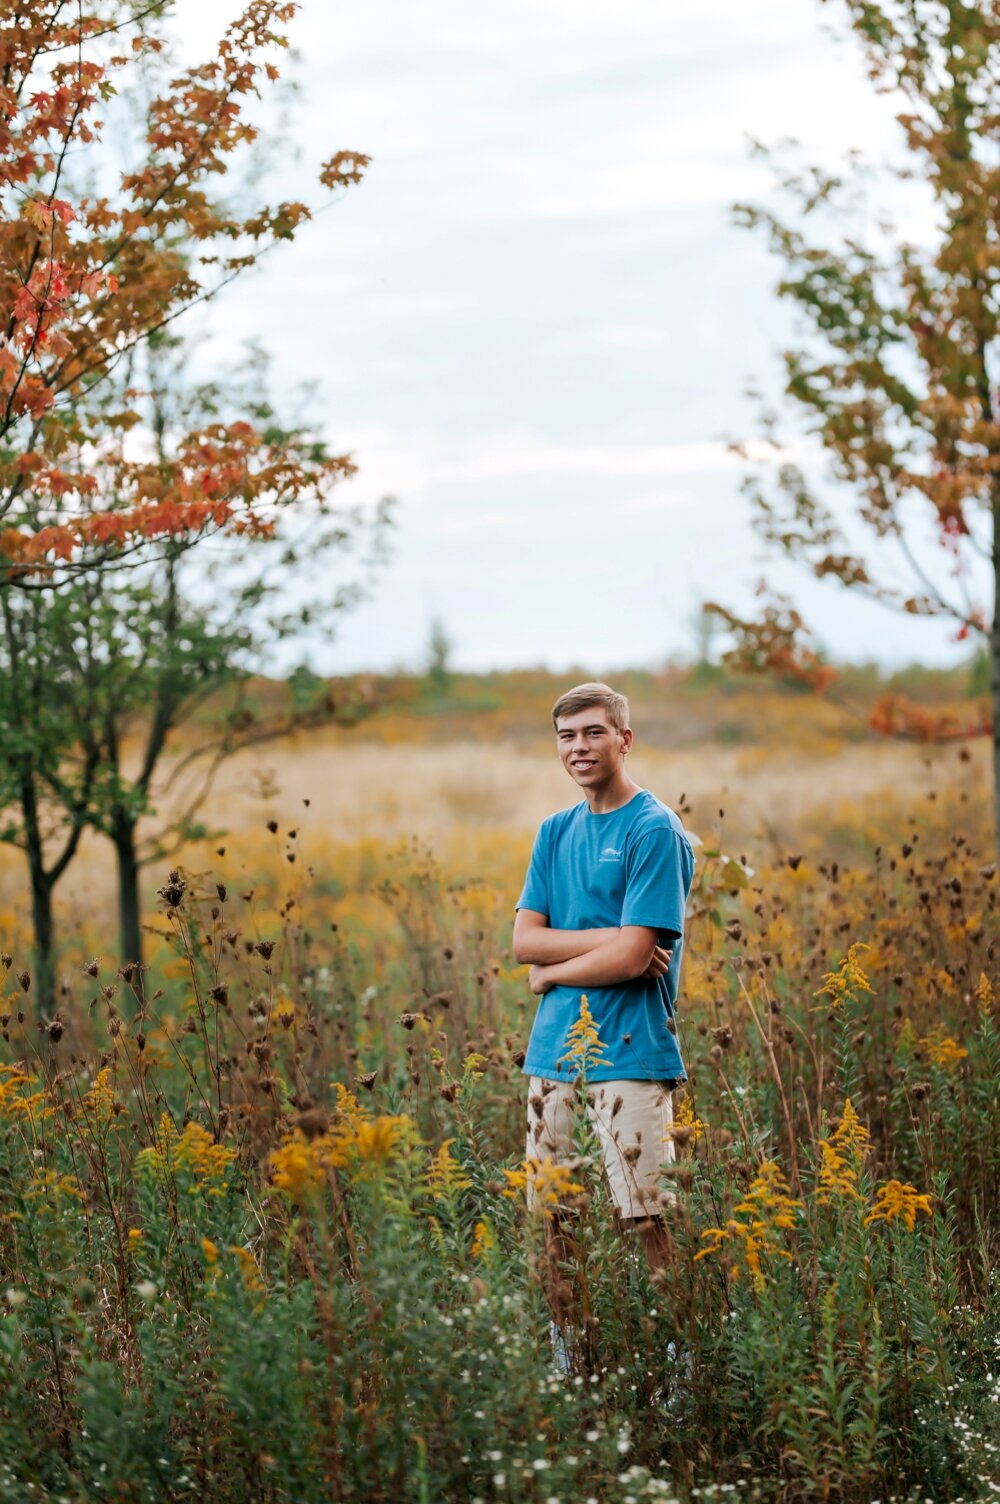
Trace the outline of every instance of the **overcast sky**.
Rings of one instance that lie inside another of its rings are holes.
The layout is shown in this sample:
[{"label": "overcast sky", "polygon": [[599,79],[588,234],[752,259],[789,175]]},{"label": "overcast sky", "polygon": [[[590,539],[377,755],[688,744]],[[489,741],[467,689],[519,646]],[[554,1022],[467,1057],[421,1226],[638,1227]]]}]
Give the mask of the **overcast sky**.
[{"label": "overcast sky", "polygon": [[[787,323],[771,292],[777,273],[761,242],[731,225],[730,202],[766,192],[767,171],[748,159],[747,138],[795,137],[828,163],[854,145],[886,156],[896,142],[891,106],[867,84],[855,46],[835,44],[826,25],[837,9],[811,0],[502,0],[305,0],[292,30],[302,91],[289,115],[300,157],[288,161],[288,185],[300,192],[318,160],[343,147],[371,154],[369,176],[212,312],[217,351],[234,353],[251,337],[274,353],[278,388],[312,378],[329,441],[354,453],[361,473],[343,493],[361,503],[392,492],[399,501],[393,559],[372,602],[344,621],[332,642],[319,632],[300,656],[325,673],[419,662],[433,616],[442,619],[462,667],[654,664],[692,649],[691,615],[706,596],[744,605],[762,572],[798,597],[835,656],[947,661],[957,655],[946,628],[891,615],[767,561],[751,531],[726,437],[753,434],[754,410],[744,393],[749,377],[774,386]],[[203,48],[237,8],[233,0],[178,0],[177,16],[186,51]]]}]

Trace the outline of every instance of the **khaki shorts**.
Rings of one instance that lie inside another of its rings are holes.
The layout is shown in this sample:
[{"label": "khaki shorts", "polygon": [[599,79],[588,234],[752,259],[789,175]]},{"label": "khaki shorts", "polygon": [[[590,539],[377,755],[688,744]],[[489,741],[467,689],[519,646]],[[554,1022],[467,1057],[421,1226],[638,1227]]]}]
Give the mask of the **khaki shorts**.
[{"label": "khaki shorts", "polygon": [[[606,1180],[617,1212],[623,1219],[661,1215],[664,1206],[675,1202],[675,1193],[659,1184],[660,1166],[675,1161],[675,1147],[669,1131],[673,1123],[672,1097],[668,1084],[647,1080],[612,1080],[592,1083],[586,1087],[587,1113],[602,1148]],[[579,1161],[573,1138],[573,1105],[577,1096],[574,1083],[529,1077],[527,1142],[526,1157],[531,1160],[550,1161],[571,1166]]]}]

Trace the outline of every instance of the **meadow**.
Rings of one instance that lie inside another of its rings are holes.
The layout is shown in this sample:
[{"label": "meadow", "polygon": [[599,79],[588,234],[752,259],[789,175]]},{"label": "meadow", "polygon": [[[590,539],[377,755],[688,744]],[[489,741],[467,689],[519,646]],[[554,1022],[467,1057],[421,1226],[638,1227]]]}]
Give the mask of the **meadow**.
[{"label": "meadow", "polygon": [[[1000,1494],[1000,922],[984,747],[897,745],[871,738],[829,708],[793,695],[703,696],[696,738],[681,703],[640,686],[634,776],[679,809],[700,838],[678,1028],[691,1080],[676,1096],[671,1262],[654,1284],[632,1242],[617,1236],[581,1112],[578,1164],[560,1173],[524,1164],[524,1083],[518,1066],[535,1004],[509,946],[512,908],[537,820],[573,799],[536,714],[550,687],[532,679],[518,715],[490,683],[427,715],[411,704],[350,731],[321,729],[242,754],[223,766],[205,816],[213,831],[151,871],[146,992],[113,955],[113,874],[96,840],[66,881],[59,1021],[40,1031],[32,1013],[29,939],[15,854],[0,869],[0,1184],[0,1350],[0,1499],[90,1501],[466,1501],[815,1500],[988,1500]],[[574,1220],[573,1286],[584,1315],[571,1374],[553,1364],[542,1278],[545,1220],[558,1213]]]}]

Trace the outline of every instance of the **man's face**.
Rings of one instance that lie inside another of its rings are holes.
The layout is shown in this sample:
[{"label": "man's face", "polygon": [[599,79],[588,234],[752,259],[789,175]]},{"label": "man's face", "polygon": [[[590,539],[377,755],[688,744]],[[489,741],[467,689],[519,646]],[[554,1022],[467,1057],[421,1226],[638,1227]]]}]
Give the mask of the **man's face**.
[{"label": "man's face", "polygon": [[632,730],[619,731],[610,724],[606,708],[602,706],[591,706],[573,714],[559,717],[556,726],[556,736],[559,755],[567,771],[579,786],[586,788],[604,783],[618,772],[632,740]]}]

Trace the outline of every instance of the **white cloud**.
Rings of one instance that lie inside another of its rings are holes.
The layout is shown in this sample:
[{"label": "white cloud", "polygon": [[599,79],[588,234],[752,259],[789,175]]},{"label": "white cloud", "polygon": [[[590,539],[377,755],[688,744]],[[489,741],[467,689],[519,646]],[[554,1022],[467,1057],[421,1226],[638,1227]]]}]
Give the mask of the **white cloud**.
[{"label": "white cloud", "polygon": [[[301,56],[301,95],[292,110],[299,157],[281,162],[280,192],[307,192],[314,163],[340,146],[372,153],[368,178],[210,315],[219,342],[231,355],[250,334],[275,351],[277,387],[315,377],[322,389],[321,415],[332,444],[352,450],[362,469],[344,497],[400,496],[397,556],[376,601],[346,623],[338,643],[312,649],[336,668],[413,660],[431,614],[443,617],[466,663],[649,661],[687,644],[692,603],[706,593],[743,603],[763,564],[737,485],[743,467],[719,435],[753,432],[753,411],[741,395],[748,374],[776,386],[774,355],[788,337],[788,320],[772,296],[776,272],[759,241],[731,227],[730,200],[766,193],[770,178],[746,153],[746,137],[796,136],[828,163],[859,142],[881,156],[894,149],[893,101],[872,91],[855,47],[831,44],[821,7],[789,0],[719,0],[710,8],[674,0],[399,0],[307,1],[290,29]],[[805,592],[833,648],[901,657],[924,650],[949,651],[939,628],[902,622],[810,586]],[[204,50],[237,8],[235,0],[177,0],[177,27],[187,56]],[[569,580],[583,608],[569,612],[552,579]],[[771,571],[788,589],[804,582],[785,565]]]}]

